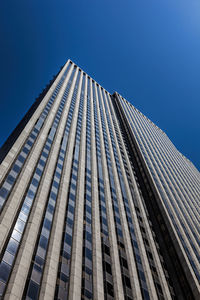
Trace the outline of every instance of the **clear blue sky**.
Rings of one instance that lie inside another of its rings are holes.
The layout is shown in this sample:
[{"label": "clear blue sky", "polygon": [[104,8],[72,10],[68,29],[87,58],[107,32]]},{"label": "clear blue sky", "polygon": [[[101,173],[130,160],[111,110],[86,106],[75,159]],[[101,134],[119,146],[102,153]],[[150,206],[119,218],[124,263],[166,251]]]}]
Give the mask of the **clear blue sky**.
[{"label": "clear blue sky", "polygon": [[69,57],[111,93],[116,90],[165,131],[178,149],[186,156],[200,169],[200,0],[194,0],[68,0],[38,0],[30,1],[24,0],[16,1],[0,1],[0,37],[1,43],[0,52],[1,64],[0,81],[1,85],[0,114],[0,146],[4,142],[46,84],[65,62]]}]

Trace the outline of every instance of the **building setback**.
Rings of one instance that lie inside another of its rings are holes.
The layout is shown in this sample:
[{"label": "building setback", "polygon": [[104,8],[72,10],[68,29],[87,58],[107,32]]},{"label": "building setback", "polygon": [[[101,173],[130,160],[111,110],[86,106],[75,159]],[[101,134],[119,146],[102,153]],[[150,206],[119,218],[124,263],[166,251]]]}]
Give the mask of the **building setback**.
[{"label": "building setback", "polygon": [[0,299],[92,299],[96,300],[109,299],[127,300],[136,299],[140,300],[200,299],[200,174],[193,164],[178,151],[164,132],[154,124],[118,93],[110,94],[69,59],[62,69],[54,78],[36,101],[2,147],[0,154]]}]

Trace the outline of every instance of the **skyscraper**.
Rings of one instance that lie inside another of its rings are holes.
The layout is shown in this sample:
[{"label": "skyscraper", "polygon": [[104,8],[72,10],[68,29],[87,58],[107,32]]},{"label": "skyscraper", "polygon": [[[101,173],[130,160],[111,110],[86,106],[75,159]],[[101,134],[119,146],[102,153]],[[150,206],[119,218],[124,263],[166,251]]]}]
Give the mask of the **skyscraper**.
[{"label": "skyscraper", "polygon": [[171,143],[166,134],[116,92],[112,95],[103,88],[71,61],[68,61],[35,102],[1,149],[0,184],[0,291],[1,299],[125,299],[200,299],[199,227],[200,173]]}]

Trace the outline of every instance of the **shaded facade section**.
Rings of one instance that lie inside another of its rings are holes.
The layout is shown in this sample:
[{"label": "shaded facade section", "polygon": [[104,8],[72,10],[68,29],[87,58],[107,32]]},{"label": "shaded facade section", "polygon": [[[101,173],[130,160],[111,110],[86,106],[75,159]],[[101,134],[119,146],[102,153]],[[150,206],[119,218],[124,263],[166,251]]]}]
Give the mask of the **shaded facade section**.
[{"label": "shaded facade section", "polygon": [[[128,141],[127,145],[135,171],[137,175],[146,206],[148,210],[156,234],[156,238],[164,258],[164,264],[167,268],[170,274],[169,278],[171,283],[173,282],[178,298],[183,299],[198,299],[199,295],[199,247],[196,246],[194,254],[192,252],[194,245],[192,242],[192,229],[190,232],[191,236],[188,234],[182,238],[180,233],[187,230],[185,224],[192,228],[189,222],[193,223],[197,245],[199,245],[199,238],[198,234],[199,226],[199,217],[198,200],[193,198],[191,191],[188,187],[191,183],[191,179],[185,180],[186,184],[180,183],[179,188],[182,187],[187,195],[192,201],[188,203],[188,197],[184,204],[183,193],[181,203],[184,208],[185,214],[176,218],[178,211],[176,208],[178,201],[176,197],[172,198],[172,193],[169,192],[170,189],[181,195],[176,185],[172,185],[172,173],[176,182],[187,176],[187,173],[193,175],[194,181],[192,185],[194,190],[198,190],[199,186],[194,184],[199,182],[198,172],[195,167],[191,168],[192,163],[187,161],[187,159],[181,155],[168,138],[165,133],[154,124],[117,93],[113,94],[113,100],[121,127]],[[167,157],[173,157],[175,154],[180,159],[184,161],[187,172],[179,167],[177,161],[170,166],[167,162]],[[189,212],[188,205],[193,208],[194,202],[196,203],[195,218],[189,220]],[[152,138],[154,131],[159,132],[162,137],[164,136],[164,141],[158,137],[156,140]],[[151,126],[151,132],[148,132],[144,125],[139,119],[142,119]],[[134,114],[141,116],[137,119],[133,117]],[[173,169],[176,169],[179,173],[173,174]],[[165,160],[158,164],[163,156]],[[193,247],[189,248],[186,247],[191,243]],[[169,177],[166,181],[165,178],[166,173]],[[191,257],[195,257],[195,264]],[[161,173],[160,169],[166,170]],[[137,122],[141,125],[137,127]],[[171,201],[172,205],[167,204]],[[171,179],[169,174],[171,171]],[[198,198],[198,192],[196,194]]]}]

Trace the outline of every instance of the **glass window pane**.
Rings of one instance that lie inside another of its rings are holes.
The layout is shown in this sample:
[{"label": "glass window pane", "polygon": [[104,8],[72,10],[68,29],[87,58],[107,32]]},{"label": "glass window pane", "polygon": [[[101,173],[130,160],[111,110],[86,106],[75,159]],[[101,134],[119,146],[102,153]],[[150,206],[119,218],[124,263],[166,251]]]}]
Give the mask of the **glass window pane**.
[{"label": "glass window pane", "polygon": [[7,281],[10,273],[11,267],[9,265],[2,261],[0,267],[0,280],[4,281],[5,282]]},{"label": "glass window pane", "polygon": [[11,238],[8,244],[7,249],[11,254],[15,255],[17,251],[19,244],[19,243],[12,238]]}]

